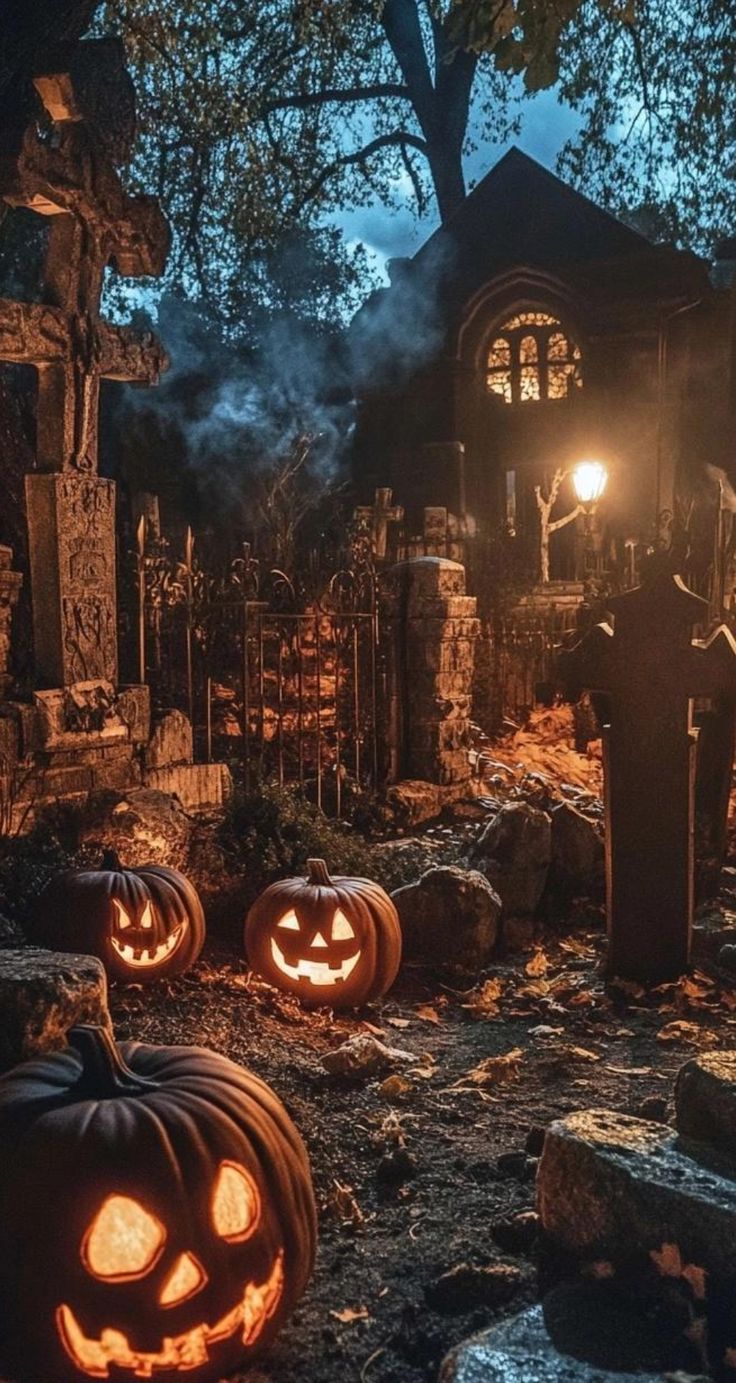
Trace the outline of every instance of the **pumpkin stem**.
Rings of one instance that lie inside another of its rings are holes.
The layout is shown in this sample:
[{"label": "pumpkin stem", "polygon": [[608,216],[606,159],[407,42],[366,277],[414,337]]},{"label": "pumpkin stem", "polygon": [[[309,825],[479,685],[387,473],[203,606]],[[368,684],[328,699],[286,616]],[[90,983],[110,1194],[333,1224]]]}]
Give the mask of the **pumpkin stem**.
[{"label": "pumpkin stem", "polygon": [[328,871],[326,863],[323,859],[307,859],[308,881],[309,883],[316,886],[331,886],[332,880]]},{"label": "pumpkin stem", "polygon": [[100,1025],[77,1025],[68,1032],[68,1041],[81,1057],[82,1067],[80,1076],[74,1087],[76,1094],[98,1100],[143,1094],[156,1088],[156,1083],[137,1075],[126,1066],[110,1032]]},{"label": "pumpkin stem", "polygon": [[122,872],[123,868],[117,852],[112,848],[105,848],[103,852],[100,864],[100,870],[105,871]]}]

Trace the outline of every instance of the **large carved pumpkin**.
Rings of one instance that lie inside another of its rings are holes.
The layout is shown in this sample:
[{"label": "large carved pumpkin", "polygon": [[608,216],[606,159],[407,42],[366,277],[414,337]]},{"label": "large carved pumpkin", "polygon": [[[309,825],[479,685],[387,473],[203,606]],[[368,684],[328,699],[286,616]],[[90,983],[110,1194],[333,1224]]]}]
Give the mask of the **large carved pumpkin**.
[{"label": "large carved pumpkin", "polygon": [[307,876],[274,883],[255,901],[246,919],[245,942],[249,961],[254,970],[275,987],[294,994],[307,1006],[328,1005],[336,1009],[357,1006],[381,997],[395,980],[401,960],[401,934],[398,915],[390,896],[377,884],[361,878],[330,877],[323,860],[309,860]]},{"label": "large carved pumpkin", "polygon": [[112,979],[142,983],[182,973],[196,961],[205,939],[205,919],[199,896],[187,878],[175,869],[151,864],[135,870],[123,868],[114,852],[106,851],[98,870],[67,871],[53,878],[38,896],[28,928],[31,939],[57,950],[98,955]]},{"label": "large carved pumpkin", "polygon": [[104,1029],[80,1026],[69,1035],[75,1049],[26,1062],[0,1079],[0,1294],[4,1363],[21,1379],[62,1383],[110,1377],[117,1383],[152,1377],[162,1383],[200,1383],[219,1379],[268,1343],[300,1297],[312,1268],[315,1243],[315,1214],[307,1153],[281,1103],[263,1082],[223,1057],[199,1048],[115,1044]]}]

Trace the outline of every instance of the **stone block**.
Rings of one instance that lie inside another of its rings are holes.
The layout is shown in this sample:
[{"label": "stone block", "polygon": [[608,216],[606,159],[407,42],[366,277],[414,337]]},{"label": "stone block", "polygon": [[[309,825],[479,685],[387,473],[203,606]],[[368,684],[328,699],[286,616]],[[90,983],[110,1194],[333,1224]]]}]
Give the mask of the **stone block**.
[{"label": "stone block", "polygon": [[227,765],[220,763],[182,765],[146,770],[144,780],[147,786],[175,796],[186,810],[195,811],[201,808],[217,807],[223,805],[232,794],[232,778]]},{"label": "stone block", "polygon": [[649,1261],[651,1252],[660,1252],[665,1244],[676,1245],[682,1262],[705,1270],[709,1284],[736,1280],[736,1163],[717,1171],[701,1160],[703,1145],[683,1142],[671,1128],[606,1110],[586,1110],[570,1115],[548,1127],[538,1171],[537,1196],[541,1225],[556,1247],[584,1261],[603,1261],[618,1265]]},{"label": "stone block", "polygon": [[179,710],[175,709],[164,713],[155,723],[145,756],[146,768],[154,769],[183,764],[191,764],[193,760],[193,735],[191,723],[186,715]]},{"label": "stone block", "polygon": [[46,750],[73,750],[126,742],[130,737],[126,726],[117,711],[115,691],[111,683],[102,679],[93,679],[62,688],[34,693],[34,699],[39,715],[41,743]]},{"label": "stone block", "polygon": [[396,890],[392,896],[398,911],[402,930],[404,958],[452,973],[474,976],[488,964],[497,940],[501,901],[482,874],[450,866],[430,869],[416,882]]},{"label": "stone block", "polygon": [[466,591],[466,577],[464,565],[441,557],[421,557],[413,559],[395,568],[397,575],[409,582],[409,613],[411,614],[413,605],[428,597],[464,596]]},{"label": "stone block", "polygon": [[0,715],[0,771],[7,771],[17,763],[20,753],[20,737],[18,724],[14,717],[7,715]]},{"label": "stone block", "polygon": [[551,858],[551,823],[549,815],[525,802],[505,803],[480,835],[470,855],[470,863],[486,875],[502,899],[506,915],[526,915],[534,912],[543,893]]},{"label": "stone block", "polygon": [[92,1023],[112,1028],[107,1003],[107,985],[104,967],[95,957],[28,948],[0,950],[0,1010],[2,1017],[0,1028],[0,1071],[5,1071],[20,1062],[43,1053],[66,1047],[66,1034],[75,1024]]},{"label": "stone block", "polygon": [[79,842],[98,846],[101,853],[104,848],[114,848],[124,865],[134,867],[153,862],[186,869],[192,828],[192,824],[181,802],[170,794],[147,785],[126,791],[102,790],[91,793],[79,826]]},{"label": "stone block", "polygon": [[651,1373],[610,1370],[558,1352],[546,1326],[542,1306],[536,1306],[461,1343],[444,1359],[437,1383],[657,1383]]},{"label": "stone block", "polygon": [[676,1126],[682,1134],[706,1142],[722,1149],[736,1158],[736,1051],[718,1051],[699,1055],[686,1062],[678,1073],[675,1088]]},{"label": "stone block", "polygon": [[150,737],[151,727],[151,711],[150,690],[148,686],[136,684],[119,688],[116,705],[118,713],[126,726],[132,743],[138,745],[147,743]]}]

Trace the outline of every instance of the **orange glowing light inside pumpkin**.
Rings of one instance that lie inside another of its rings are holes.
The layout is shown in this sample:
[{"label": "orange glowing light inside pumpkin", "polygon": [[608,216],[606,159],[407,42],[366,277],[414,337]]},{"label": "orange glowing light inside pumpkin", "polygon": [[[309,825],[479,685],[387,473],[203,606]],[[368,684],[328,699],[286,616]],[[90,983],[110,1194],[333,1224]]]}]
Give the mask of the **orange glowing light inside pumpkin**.
[{"label": "orange glowing light inside pumpkin", "polygon": [[159,1303],[163,1306],[172,1306],[180,1304],[195,1294],[207,1282],[207,1276],[199,1261],[189,1252],[180,1255],[168,1276],[159,1295]]},{"label": "orange glowing light inside pumpkin", "polygon": [[163,1250],[166,1238],[166,1231],[159,1221],[136,1200],[127,1196],[113,1194],[108,1197],[97,1214],[82,1244],[82,1258],[86,1267],[94,1276],[110,1280],[122,1281],[136,1278],[148,1272]]},{"label": "orange glowing light inside pumpkin", "polygon": [[253,1234],[261,1219],[261,1202],[257,1185],[251,1176],[238,1164],[226,1161],[221,1164],[214,1189],[212,1207],[212,1221],[217,1234],[229,1241],[243,1241]]}]

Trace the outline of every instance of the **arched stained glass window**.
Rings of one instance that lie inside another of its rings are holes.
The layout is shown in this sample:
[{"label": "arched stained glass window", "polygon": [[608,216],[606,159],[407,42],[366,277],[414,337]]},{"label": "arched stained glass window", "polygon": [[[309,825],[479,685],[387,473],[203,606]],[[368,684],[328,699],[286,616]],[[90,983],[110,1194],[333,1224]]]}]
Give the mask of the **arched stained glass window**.
[{"label": "arched stained glass window", "polygon": [[582,384],[580,350],[557,318],[545,313],[532,311],[515,314],[500,327],[490,346],[487,362],[487,386],[490,392],[500,395],[507,403],[566,398]]}]

